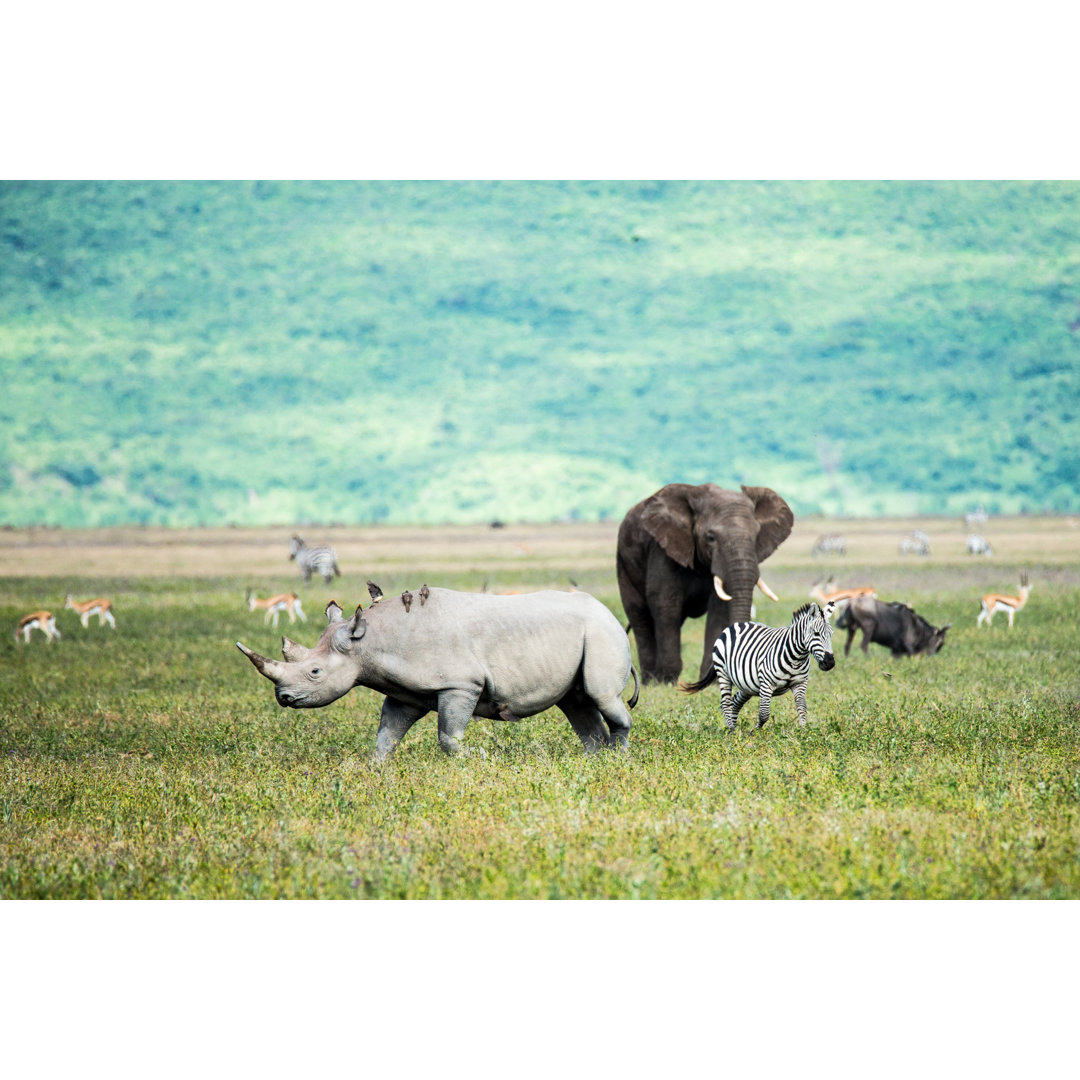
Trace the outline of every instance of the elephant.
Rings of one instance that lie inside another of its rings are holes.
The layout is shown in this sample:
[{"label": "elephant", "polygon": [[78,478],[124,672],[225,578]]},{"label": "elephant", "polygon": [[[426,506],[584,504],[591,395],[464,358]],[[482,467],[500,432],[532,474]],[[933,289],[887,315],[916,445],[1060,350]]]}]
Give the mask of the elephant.
[{"label": "elephant", "polygon": [[789,506],[772,488],[741,486],[741,492],[724,489],[712,483],[697,485],[670,483],[632,508],[619,527],[617,546],[617,577],[623,606],[636,639],[642,682],[676,683],[681,673],[681,624],[687,619],[707,615],[700,678],[710,670],[712,644],[727,625],[750,619],[754,584],[773,600],[778,599],[760,577],[759,565],[789,536],[795,519]]}]

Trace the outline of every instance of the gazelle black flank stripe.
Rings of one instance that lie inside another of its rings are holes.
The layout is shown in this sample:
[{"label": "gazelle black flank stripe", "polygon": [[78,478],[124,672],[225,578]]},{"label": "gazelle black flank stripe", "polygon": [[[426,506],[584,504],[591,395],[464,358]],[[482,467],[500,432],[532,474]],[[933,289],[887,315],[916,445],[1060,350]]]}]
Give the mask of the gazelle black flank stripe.
[{"label": "gazelle black flank stripe", "polygon": [[834,609],[834,604],[827,604],[824,612],[812,602],[795,611],[788,627],[771,627],[756,623],[735,623],[724,629],[716,640],[712,654],[713,675],[689,689],[700,690],[715,678],[721,690],[721,705],[728,728],[734,731],[738,713],[751,696],[758,695],[760,699],[758,728],[767,722],[772,697],[790,691],[794,693],[799,724],[806,723],[806,687],[812,656],[823,670],[829,670],[835,663],[832,650],[832,627],[828,620]]}]

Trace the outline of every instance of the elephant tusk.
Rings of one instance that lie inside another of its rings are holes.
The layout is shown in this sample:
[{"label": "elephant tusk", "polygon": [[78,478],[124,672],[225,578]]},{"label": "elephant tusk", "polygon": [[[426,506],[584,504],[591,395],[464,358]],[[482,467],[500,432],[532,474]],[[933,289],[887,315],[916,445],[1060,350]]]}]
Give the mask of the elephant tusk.
[{"label": "elephant tusk", "polygon": [[764,581],[760,576],[756,584],[757,584],[758,588],[769,598],[775,602],[779,601],[778,597]]},{"label": "elephant tusk", "polygon": [[236,642],[236,646],[249,659],[259,672],[276,684],[282,682],[285,676],[284,667],[282,663],[262,656],[249,649],[240,642]]},{"label": "elephant tusk", "polygon": [[714,589],[718,597],[724,601],[731,601],[732,597],[724,590],[722,580],[718,575],[714,575],[713,580]]}]

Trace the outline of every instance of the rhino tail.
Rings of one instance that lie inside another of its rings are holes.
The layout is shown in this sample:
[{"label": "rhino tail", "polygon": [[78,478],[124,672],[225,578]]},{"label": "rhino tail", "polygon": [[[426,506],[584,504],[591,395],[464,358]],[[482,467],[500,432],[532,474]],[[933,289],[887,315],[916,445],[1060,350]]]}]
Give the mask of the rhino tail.
[{"label": "rhino tail", "polygon": [[631,673],[633,674],[635,687],[633,694],[627,704],[629,709],[633,709],[638,703],[640,686],[638,675],[632,663],[631,665]]}]

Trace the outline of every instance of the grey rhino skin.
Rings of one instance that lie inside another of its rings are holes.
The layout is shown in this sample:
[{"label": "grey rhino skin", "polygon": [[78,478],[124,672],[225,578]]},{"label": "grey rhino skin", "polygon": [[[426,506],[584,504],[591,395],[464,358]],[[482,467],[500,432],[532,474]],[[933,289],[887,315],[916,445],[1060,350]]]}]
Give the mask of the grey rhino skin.
[{"label": "grey rhino skin", "polygon": [[276,698],[283,707],[310,708],[329,704],[359,684],[385,694],[376,741],[376,759],[389,756],[411,726],[430,711],[437,711],[439,746],[454,754],[472,716],[515,721],[558,705],[589,752],[608,746],[627,748],[632,716],[620,696],[633,672],[636,686],[629,708],[637,702],[637,676],[632,667],[627,634],[605,605],[586,593],[549,591],[503,597],[430,588],[423,604],[404,605],[398,597],[385,598],[345,620],[337,604],[327,605],[328,624],[315,648],[309,649],[283,638],[284,662],[267,659],[236,643],[261,673],[275,683]]}]

